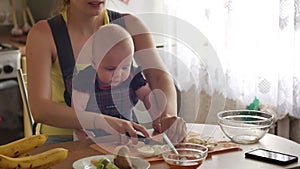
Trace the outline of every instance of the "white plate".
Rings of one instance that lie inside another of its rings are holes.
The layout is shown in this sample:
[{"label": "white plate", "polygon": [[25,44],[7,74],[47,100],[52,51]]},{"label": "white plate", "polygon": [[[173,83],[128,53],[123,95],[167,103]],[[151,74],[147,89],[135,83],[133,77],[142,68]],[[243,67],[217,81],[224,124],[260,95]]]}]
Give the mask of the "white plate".
[{"label": "white plate", "polygon": [[[113,161],[114,157],[114,155],[95,155],[97,156],[92,156],[84,158],[78,160],[73,163],[73,168],[76,169],[96,169],[96,167],[95,166],[91,164],[91,160],[98,160],[104,157],[108,158],[109,160]],[[138,169],[148,169],[150,167],[150,163],[147,161],[143,159],[139,158],[132,157],[131,160],[133,166]]]}]

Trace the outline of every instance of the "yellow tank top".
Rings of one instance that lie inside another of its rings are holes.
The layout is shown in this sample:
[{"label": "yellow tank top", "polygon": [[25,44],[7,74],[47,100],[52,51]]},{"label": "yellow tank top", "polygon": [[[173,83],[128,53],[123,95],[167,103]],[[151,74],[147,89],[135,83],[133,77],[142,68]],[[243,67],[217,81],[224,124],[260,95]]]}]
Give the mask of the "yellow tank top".
[{"label": "yellow tank top", "polygon": [[[56,59],[52,66],[51,76],[52,86],[52,99],[53,101],[58,103],[65,104],[66,106],[64,99],[64,91],[65,89],[61,71],[58,59]],[[68,135],[72,136],[73,135],[73,131],[74,130],[70,129],[59,128],[43,124],[41,127],[40,132],[44,134],[53,135]]]},{"label": "yellow tank top", "polygon": [[[64,92],[65,88],[61,70],[60,68],[59,59],[57,58],[54,62],[52,66],[51,76],[52,90],[52,101],[56,102],[57,103],[65,104],[66,105],[64,98]],[[73,131],[74,130],[70,129],[59,128],[43,124],[40,129],[40,133],[51,135],[68,135],[72,136],[73,135]],[[110,22],[109,19],[107,11],[105,10],[104,24],[108,24]],[[62,15],[65,21],[67,22],[67,17],[66,12],[62,12]],[[78,66],[76,67],[81,69],[87,66],[88,65],[76,65]]]}]

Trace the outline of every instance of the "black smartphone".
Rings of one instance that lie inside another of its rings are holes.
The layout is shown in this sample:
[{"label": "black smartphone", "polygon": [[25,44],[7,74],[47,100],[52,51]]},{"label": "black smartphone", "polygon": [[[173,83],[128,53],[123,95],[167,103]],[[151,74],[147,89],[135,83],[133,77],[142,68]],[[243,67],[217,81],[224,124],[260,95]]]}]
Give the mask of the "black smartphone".
[{"label": "black smartphone", "polygon": [[283,153],[269,150],[261,148],[259,148],[245,153],[245,157],[266,162],[273,163],[271,164],[285,165],[293,163],[298,161],[298,157],[293,155]]}]

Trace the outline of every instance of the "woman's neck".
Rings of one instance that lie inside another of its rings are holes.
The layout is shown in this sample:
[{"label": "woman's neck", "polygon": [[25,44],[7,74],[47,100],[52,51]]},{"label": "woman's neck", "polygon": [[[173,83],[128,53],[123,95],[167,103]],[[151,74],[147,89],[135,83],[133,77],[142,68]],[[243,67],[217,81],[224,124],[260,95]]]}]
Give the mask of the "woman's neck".
[{"label": "woman's neck", "polygon": [[69,30],[75,31],[76,32],[84,36],[89,36],[93,34],[100,26],[104,25],[104,11],[100,14],[97,16],[90,16],[84,15],[81,13],[77,14],[75,11],[69,10],[67,12],[67,23]]},{"label": "woman's neck", "polygon": [[77,59],[80,52],[83,46],[87,41],[100,26],[104,24],[104,11],[101,15],[97,16],[88,16],[81,13],[79,14],[71,10],[67,11],[67,25],[69,34],[71,41],[72,46],[75,59]]}]

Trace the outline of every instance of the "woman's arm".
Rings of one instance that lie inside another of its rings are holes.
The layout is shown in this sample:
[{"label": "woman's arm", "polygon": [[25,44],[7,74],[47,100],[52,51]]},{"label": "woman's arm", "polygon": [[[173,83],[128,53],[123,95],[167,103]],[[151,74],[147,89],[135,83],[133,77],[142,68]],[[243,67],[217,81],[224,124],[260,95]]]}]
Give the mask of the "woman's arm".
[{"label": "woman's arm", "polygon": [[126,28],[129,32],[132,35],[135,47],[135,53],[134,58],[138,65],[142,67],[144,75],[149,83],[149,85],[152,90],[156,90],[159,96],[154,93],[155,100],[160,103],[165,103],[165,107],[160,117],[153,122],[154,128],[159,133],[166,131],[168,135],[174,142],[181,141],[186,137],[186,128],[185,121],[181,118],[177,116],[177,98],[175,86],[172,78],[165,67],[163,62],[157,52],[156,47],[152,38],[151,34],[142,22],[137,18],[129,14],[123,14],[124,17]]},{"label": "woman's arm", "polygon": [[28,88],[28,93],[30,105],[34,119],[38,122],[47,124],[52,125],[57,127],[70,128],[80,128],[80,125],[74,112],[73,109],[62,104],[56,103],[52,101],[52,92],[51,75],[52,65],[57,56],[56,55],[56,50],[51,31],[46,20],[39,22],[33,26],[29,33],[27,38],[26,51],[26,56]]},{"label": "woman's arm", "polygon": [[143,72],[152,90],[153,89],[158,89],[162,90],[165,95],[167,99],[168,104],[167,104],[164,112],[161,117],[167,116],[168,117],[173,116],[177,116],[177,109],[176,92],[175,88],[174,83],[163,62],[157,52],[152,36],[142,22],[137,18],[131,15],[126,14],[124,18],[125,19],[126,29],[130,32],[133,37],[136,52],[135,56],[135,60],[139,66],[142,66]]},{"label": "woman's arm", "polygon": [[[162,112],[163,112],[165,105],[165,103],[161,102],[156,102],[155,98],[153,96],[152,91],[149,86],[148,84],[145,85],[136,90],[136,94],[139,100],[142,101],[145,107],[149,113],[153,121],[158,120],[156,119],[160,118]],[[154,124],[153,127],[155,128]]]}]

